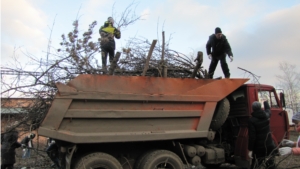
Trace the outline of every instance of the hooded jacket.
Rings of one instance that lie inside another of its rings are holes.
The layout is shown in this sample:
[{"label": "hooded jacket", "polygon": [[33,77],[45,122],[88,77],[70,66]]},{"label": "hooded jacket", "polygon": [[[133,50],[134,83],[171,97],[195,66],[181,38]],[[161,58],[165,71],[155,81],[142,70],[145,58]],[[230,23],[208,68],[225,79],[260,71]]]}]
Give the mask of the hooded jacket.
[{"label": "hooded jacket", "polygon": [[16,154],[15,149],[21,146],[21,145],[18,141],[17,143],[18,136],[18,132],[16,131],[10,131],[10,132],[3,134],[3,138],[1,138],[1,145],[2,143],[1,150],[1,160],[2,164],[14,164],[15,162],[15,156]]},{"label": "hooded jacket", "polygon": [[270,129],[270,119],[269,121],[271,114],[270,107],[267,101],[265,101],[264,104],[265,111],[261,109],[256,111],[252,112],[252,116],[249,120],[248,125],[248,133],[249,137],[248,144],[248,151],[252,151],[256,154],[263,154],[267,155],[268,154],[275,148],[276,148],[272,138],[272,135]]},{"label": "hooded jacket", "polygon": [[229,56],[233,56],[233,55],[230,44],[229,43],[225,35],[222,35],[221,39],[217,39],[215,35],[216,34],[211,34],[213,35],[209,36],[209,39],[206,45],[206,47],[207,55],[212,54],[212,57],[220,59],[221,58],[226,56],[227,53]]}]

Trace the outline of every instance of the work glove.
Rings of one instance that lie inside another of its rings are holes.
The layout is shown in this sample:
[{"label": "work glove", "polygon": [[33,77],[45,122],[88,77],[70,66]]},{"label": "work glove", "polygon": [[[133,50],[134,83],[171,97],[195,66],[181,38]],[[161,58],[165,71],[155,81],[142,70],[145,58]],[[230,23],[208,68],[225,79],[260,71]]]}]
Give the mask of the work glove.
[{"label": "work glove", "polygon": [[254,158],[252,156],[253,152],[251,150],[250,152],[249,150],[248,155],[250,159]]},{"label": "work glove", "polygon": [[293,147],[294,146],[294,142],[290,140],[284,139],[283,138],[282,145],[282,146],[289,147]]},{"label": "work glove", "polygon": [[292,154],[292,148],[290,147],[281,147],[283,148],[279,148],[279,153],[281,156],[286,155]]},{"label": "work glove", "polygon": [[210,53],[208,56],[209,60],[211,60],[212,56]]},{"label": "work glove", "polygon": [[24,144],[21,144],[22,149],[23,148],[24,148],[28,147]]},{"label": "work glove", "polygon": [[229,56],[229,57],[232,63],[233,59],[233,56]]}]

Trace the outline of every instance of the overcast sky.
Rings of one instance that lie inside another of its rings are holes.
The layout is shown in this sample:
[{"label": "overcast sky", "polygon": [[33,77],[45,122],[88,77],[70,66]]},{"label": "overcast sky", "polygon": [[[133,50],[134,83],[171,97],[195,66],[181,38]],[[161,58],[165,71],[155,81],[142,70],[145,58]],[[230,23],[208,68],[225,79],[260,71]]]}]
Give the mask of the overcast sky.
[{"label": "overcast sky", "polygon": [[[204,68],[207,70],[210,62],[207,57],[205,46],[209,35],[213,34],[215,27],[220,27],[231,45],[235,61],[231,62],[227,58],[232,78],[241,78],[249,76],[237,67],[246,69],[261,77],[260,83],[270,84],[275,86],[278,82],[275,76],[281,74],[279,67],[279,62],[286,62],[300,67],[300,0],[294,0],[224,0],[141,0],[136,2],[135,11],[137,15],[143,15],[143,19],[123,30],[121,40],[116,40],[117,51],[126,46],[126,40],[133,36],[146,38],[150,41],[157,38],[164,29],[167,39],[172,38],[170,48],[188,55],[193,52],[204,51]],[[72,22],[78,17],[81,31],[85,31],[94,20],[98,22],[94,37],[98,38],[98,29],[107,18],[113,14],[113,5],[116,19],[133,0],[118,0],[114,1],[102,0],[1,0],[1,65],[6,65],[14,54],[21,60],[26,58],[22,52],[27,52],[35,56],[46,56],[48,41],[51,33],[51,47],[60,48],[61,34],[66,34],[73,29]],[[220,65],[218,65],[215,76],[223,76]],[[296,68],[299,73],[300,68]]]}]

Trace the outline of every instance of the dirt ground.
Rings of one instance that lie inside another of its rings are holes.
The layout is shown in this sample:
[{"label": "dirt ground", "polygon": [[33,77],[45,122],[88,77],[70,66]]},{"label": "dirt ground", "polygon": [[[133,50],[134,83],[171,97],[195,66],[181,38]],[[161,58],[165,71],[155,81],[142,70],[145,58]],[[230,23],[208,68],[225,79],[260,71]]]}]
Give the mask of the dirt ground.
[{"label": "dirt ground", "polygon": [[[14,166],[17,169],[21,169],[23,167],[27,167],[27,169],[44,169],[51,168],[52,162],[48,156],[45,151],[47,142],[47,138],[41,136],[37,136],[33,141],[34,148],[35,149],[31,150],[31,154],[30,158],[26,159],[23,159],[22,157],[23,153],[23,149],[21,148],[16,149],[16,162]],[[25,133],[18,141],[20,142],[28,133]]]},{"label": "dirt ground", "polygon": [[[36,149],[31,152],[31,157],[28,159],[22,159],[23,150],[20,148],[17,149],[17,154],[15,166],[16,169],[21,169],[23,167],[27,167],[27,169],[44,169],[51,168],[52,163],[51,161],[45,152],[46,144],[46,138],[40,136],[38,139],[37,136],[34,140],[34,144],[35,148]],[[291,155],[290,156],[278,157],[276,157],[276,159],[277,169],[300,169],[300,157]],[[238,169],[238,167],[229,164],[225,164],[220,167],[220,169]],[[296,141],[298,137],[298,133],[297,133],[293,131],[290,135],[290,139]],[[197,168],[200,169],[206,169],[203,167]],[[22,137],[18,140],[21,141]],[[23,137],[26,135],[24,133]]]},{"label": "dirt ground", "polygon": [[[278,165],[278,169],[300,169],[300,157],[298,156],[290,155],[288,156],[280,156],[276,157],[276,164]],[[290,140],[296,141],[298,139],[299,135],[296,131],[292,131],[291,133],[290,131]]]}]

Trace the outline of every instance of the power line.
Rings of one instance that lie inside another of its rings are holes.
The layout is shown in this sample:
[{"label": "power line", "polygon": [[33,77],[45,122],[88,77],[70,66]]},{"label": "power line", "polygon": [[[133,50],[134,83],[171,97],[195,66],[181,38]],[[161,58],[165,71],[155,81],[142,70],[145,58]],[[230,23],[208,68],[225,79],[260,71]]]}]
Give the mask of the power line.
[{"label": "power line", "polygon": [[22,75],[29,75],[36,76],[40,76],[44,74],[43,72],[34,72],[28,71],[24,71],[8,70],[2,69],[0,71],[2,76],[3,75],[19,75],[17,76]]}]

